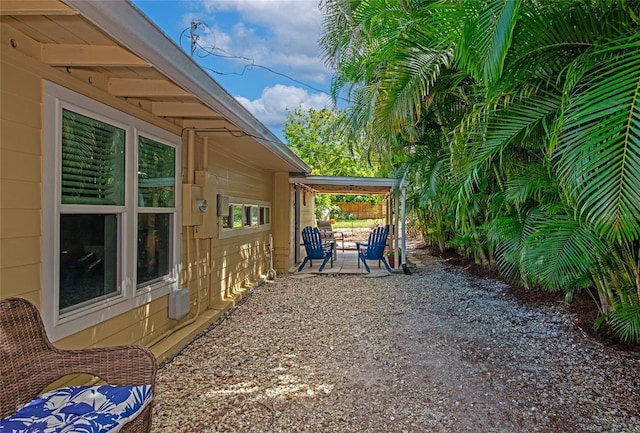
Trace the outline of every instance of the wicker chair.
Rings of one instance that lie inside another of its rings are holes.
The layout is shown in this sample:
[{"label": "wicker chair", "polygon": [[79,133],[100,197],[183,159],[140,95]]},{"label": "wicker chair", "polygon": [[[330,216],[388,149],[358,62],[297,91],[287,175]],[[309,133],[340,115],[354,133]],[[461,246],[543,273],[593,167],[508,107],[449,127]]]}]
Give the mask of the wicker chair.
[{"label": "wicker chair", "polygon": [[[38,311],[35,306],[23,299],[11,298],[0,301],[0,418],[5,418],[16,412],[19,407],[34,399],[49,385],[65,375],[85,373],[96,376],[112,385],[154,385],[157,366],[155,356],[147,349],[141,346],[125,346],[79,350],[60,350],[55,348],[48,339]],[[139,416],[124,426],[121,432],[149,432],[151,428],[152,403],[150,403]]]}]

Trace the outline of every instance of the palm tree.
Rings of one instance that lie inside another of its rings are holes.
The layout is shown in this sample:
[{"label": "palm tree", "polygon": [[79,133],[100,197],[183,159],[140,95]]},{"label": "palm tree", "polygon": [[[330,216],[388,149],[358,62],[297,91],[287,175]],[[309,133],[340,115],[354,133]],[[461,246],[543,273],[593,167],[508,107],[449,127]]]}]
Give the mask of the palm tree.
[{"label": "palm tree", "polygon": [[[438,194],[438,200],[447,199],[447,209],[456,209],[455,236],[458,246],[490,261],[494,248],[502,271],[527,283],[572,292],[587,285],[596,286],[601,309],[623,338],[640,340],[640,59],[639,3],[609,0],[581,1],[570,0],[546,1],[497,0],[454,2],[419,0],[326,0],[324,44],[328,62],[335,68],[334,95],[346,89],[353,103],[350,108],[352,132],[365,129],[372,132],[376,150],[402,154],[415,170],[412,179],[425,186],[416,190],[423,197],[435,197],[434,178],[442,191],[451,191],[450,185],[457,185],[458,194]],[[435,162],[420,164],[418,159],[444,153],[447,171],[434,177]],[[434,147],[437,152],[417,152],[417,143]],[[445,100],[443,94],[459,96]],[[456,111],[461,117],[445,115]],[[436,130],[443,136],[433,139]]]},{"label": "palm tree", "polygon": [[[531,228],[522,265],[547,288],[563,287],[569,294],[576,284],[582,286],[586,277],[597,289],[601,309],[624,339],[640,340],[640,287],[638,243],[640,235],[640,144],[640,37],[638,30],[638,4],[612,1],[586,2],[566,1],[547,4],[542,7],[536,3],[527,4],[514,27],[512,44],[504,57],[504,72],[497,76],[486,73],[487,102],[474,114],[470,137],[474,154],[471,173],[494,165],[508,152],[516,151],[527,158],[528,151],[544,152],[544,162],[553,178],[557,178],[564,209],[540,213]],[[489,67],[476,67],[474,71],[494,70]]]}]

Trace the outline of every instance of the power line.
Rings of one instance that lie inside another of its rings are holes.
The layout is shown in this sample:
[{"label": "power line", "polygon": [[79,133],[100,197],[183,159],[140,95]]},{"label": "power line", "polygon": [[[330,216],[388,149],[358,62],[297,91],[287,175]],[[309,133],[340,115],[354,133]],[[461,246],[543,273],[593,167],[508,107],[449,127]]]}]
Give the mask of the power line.
[{"label": "power line", "polygon": [[[204,69],[218,75],[225,76],[233,75],[244,76],[246,72],[256,68],[262,69],[301,85],[317,92],[323,93],[331,97],[333,97],[330,93],[322,89],[313,86],[307,83],[294,78],[287,74],[278,71],[266,66],[255,63],[255,59],[244,56],[238,56],[227,54],[220,54],[215,51],[225,51],[215,47],[204,47],[198,42],[200,37],[194,32],[199,28],[208,26],[204,22],[192,20],[191,26],[183,31],[180,36],[180,45],[183,50],[182,39],[187,31],[190,31],[190,37],[189,35],[191,56],[195,55],[202,59],[211,56],[227,59],[235,59],[250,62],[249,64],[245,64],[240,72],[224,72],[205,66],[199,65]],[[350,103],[352,102],[348,99],[338,96],[336,97],[345,102]],[[198,54],[198,49],[207,54],[203,55]],[[215,45],[215,34],[213,36]]]}]

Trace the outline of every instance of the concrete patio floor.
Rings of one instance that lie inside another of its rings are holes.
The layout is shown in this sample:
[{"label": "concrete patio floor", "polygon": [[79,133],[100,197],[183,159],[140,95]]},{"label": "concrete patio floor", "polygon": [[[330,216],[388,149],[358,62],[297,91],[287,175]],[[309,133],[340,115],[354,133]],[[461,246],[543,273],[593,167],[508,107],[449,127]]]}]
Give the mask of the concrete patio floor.
[{"label": "concrete patio floor", "polygon": [[[307,263],[301,272],[297,272],[298,265],[289,269],[289,273],[302,277],[320,274],[368,274],[362,264],[358,268],[358,255],[356,249],[345,249],[343,252],[339,247],[333,262],[333,267],[331,267],[331,261],[328,262],[322,272],[317,271],[322,262],[314,259],[312,267]],[[387,276],[389,273],[381,262],[379,268],[377,261],[368,261],[367,263],[372,271],[368,276],[375,277]],[[393,272],[402,272],[402,269],[395,268]]]}]

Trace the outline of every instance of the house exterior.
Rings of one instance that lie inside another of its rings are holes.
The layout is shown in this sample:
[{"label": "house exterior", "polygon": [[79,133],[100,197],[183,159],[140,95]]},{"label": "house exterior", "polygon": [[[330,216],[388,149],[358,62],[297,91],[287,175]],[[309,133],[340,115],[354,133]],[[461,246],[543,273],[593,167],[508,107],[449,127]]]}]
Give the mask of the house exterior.
[{"label": "house exterior", "polygon": [[160,360],[169,358],[233,307],[245,293],[265,279],[271,249],[275,269],[283,273],[297,261],[296,226],[314,224],[312,189],[306,187],[307,200],[299,200],[304,181],[290,181],[308,176],[308,167],[128,1],[43,0],[25,1],[2,0],[0,7],[1,44],[0,95],[0,298],[21,297],[32,301],[41,312],[50,339],[60,348],[79,348],[129,344],[148,345]]}]

